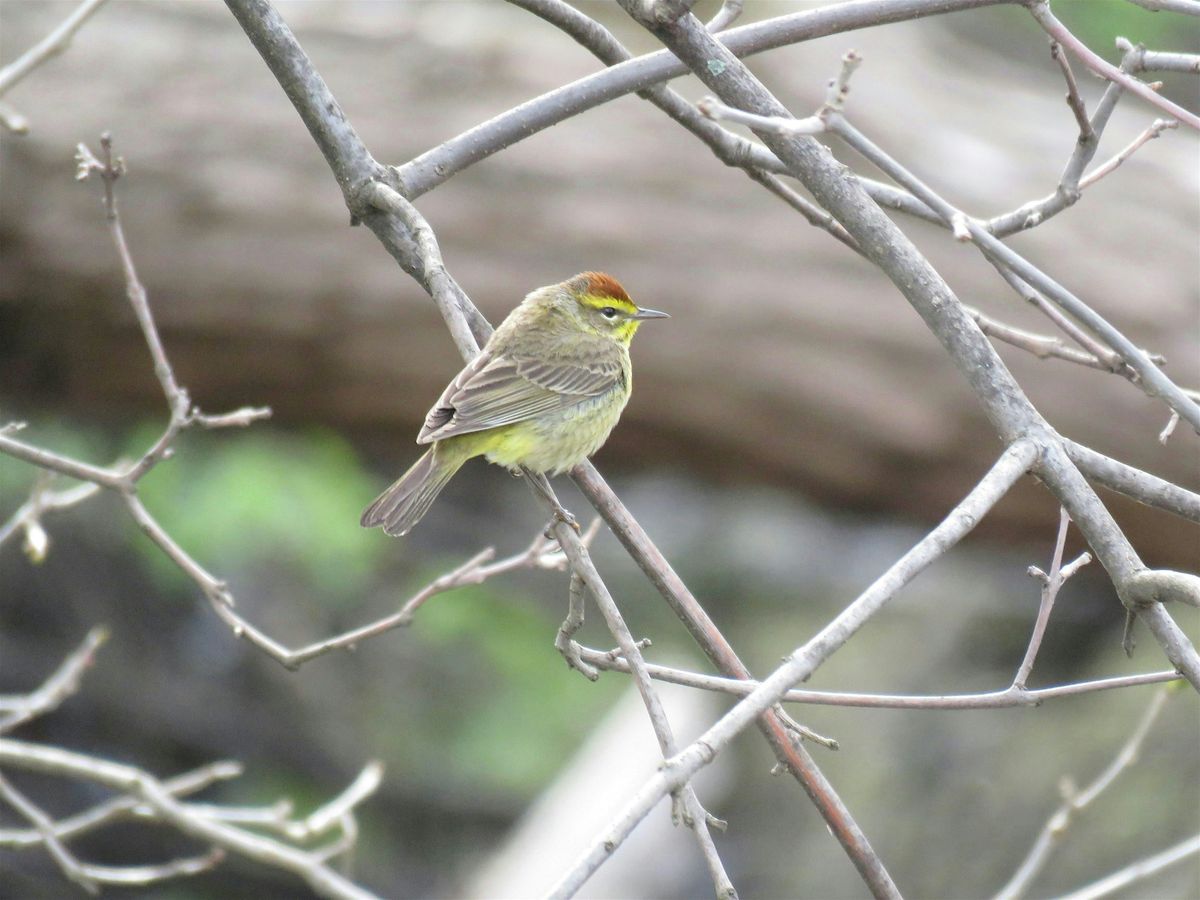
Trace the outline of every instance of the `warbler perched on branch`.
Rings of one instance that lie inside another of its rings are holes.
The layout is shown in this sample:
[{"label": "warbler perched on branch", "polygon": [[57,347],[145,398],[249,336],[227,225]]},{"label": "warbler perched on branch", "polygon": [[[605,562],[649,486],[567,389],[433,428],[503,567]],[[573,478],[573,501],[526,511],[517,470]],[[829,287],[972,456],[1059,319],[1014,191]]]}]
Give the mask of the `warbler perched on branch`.
[{"label": "warbler perched on branch", "polygon": [[448,481],[467,460],[480,455],[512,470],[526,469],[535,475],[534,483],[555,504],[557,517],[575,523],[554,500],[542,476],[558,474],[577,465],[601,447],[616,424],[632,392],[632,372],[628,347],[642,320],[668,317],[666,313],[638,307],[615,279],[600,272],[584,272],[564,282],[534,290],[506,318],[476,357],[454,378],[428,414],[416,442],[433,446],[362,513],[362,527],[382,526],[385,533],[396,536],[407,534],[420,520]]}]

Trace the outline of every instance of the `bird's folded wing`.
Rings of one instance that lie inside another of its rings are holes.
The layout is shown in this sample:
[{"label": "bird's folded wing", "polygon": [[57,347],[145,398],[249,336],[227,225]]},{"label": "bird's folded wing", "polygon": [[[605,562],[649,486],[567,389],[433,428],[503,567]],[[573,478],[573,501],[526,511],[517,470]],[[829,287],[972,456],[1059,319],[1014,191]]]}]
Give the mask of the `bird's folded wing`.
[{"label": "bird's folded wing", "polygon": [[617,386],[622,376],[622,368],[618,359],[589,361],[584,363],[536,360],[480,354],[458,374],[429,413],[416,442],[423,444],[460,434],[473,432],[526,420],[556,409],[562,409],[603,394]]}]

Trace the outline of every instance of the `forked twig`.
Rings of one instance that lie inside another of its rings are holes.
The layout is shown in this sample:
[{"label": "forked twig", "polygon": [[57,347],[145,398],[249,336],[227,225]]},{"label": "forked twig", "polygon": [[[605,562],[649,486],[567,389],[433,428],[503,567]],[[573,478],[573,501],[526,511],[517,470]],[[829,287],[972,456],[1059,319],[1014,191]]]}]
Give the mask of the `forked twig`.
[{"label": "forked twig", "polygon": [[1105,770],[1083,790],[1078,790],[1067,778],[1061,783],[1062,803],[1045,824],[1026,857],[1010,880],[996,895],[994,900],[1015,900],[1023,895],[1046,864],[1052,852],[1061,841],[1077,815],[1094,802],[1126,770],[1136,762],[1142,744],[1165,704],[1170,687],[1162,687],[1154,696],[1131,735]]}]

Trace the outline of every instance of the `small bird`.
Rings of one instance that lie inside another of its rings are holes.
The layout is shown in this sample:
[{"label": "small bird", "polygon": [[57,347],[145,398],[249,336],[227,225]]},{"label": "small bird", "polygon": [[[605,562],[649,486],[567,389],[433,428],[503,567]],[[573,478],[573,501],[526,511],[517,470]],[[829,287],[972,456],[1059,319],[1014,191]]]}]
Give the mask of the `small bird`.
[{"label": "small bird", "polygon": [[[603,445],[630,397],[633,381],[628,347],[642,320],[668,318],[667,313],[638,307],[615,278],[600,272],[584,272],[563,282],[534,290],[509,314],[480,351],[450,383],[427,416],[416,442],[433,446],[366,509],[361,518],[362,527],[382,527],[386,535],[406,535],[425,514],[440,491],[467,460],[480,455],[511,470],[527,469],[535,475],[534,484],[554,502],[542,475],[556,475],[579,464]],[[574,525],[574,519],[555,502],[557,517]]]}]

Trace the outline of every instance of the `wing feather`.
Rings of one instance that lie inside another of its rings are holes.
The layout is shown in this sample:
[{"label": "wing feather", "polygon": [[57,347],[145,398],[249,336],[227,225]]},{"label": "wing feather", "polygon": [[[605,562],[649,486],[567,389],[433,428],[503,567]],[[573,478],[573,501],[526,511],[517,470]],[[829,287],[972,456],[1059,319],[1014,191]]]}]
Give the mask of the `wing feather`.
[{"label": "wing feather", "polygon": [[416,442],[423,444],[455,435],[473,432],[526,420],[547,412],[564,409],[612,390],[624,376],[619,358],[595,360],[582,363],[557,360],[539,360],[490,354],[486,350],[469,363],[450,384],[428,415]]}]

